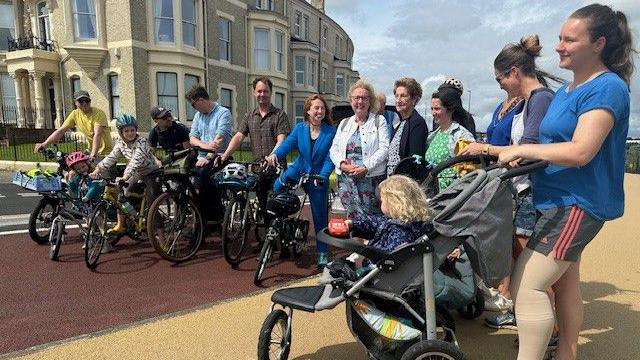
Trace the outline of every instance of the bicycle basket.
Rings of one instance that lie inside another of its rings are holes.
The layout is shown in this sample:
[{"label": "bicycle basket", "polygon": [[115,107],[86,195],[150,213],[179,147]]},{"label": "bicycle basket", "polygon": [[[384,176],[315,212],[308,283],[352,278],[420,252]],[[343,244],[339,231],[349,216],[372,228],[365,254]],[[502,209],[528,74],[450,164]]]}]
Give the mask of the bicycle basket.
[{"label": "bicycle basket", "polygon": [[14,175],[12,183],[20,186],[27,189],[35,191],[58,191],[62,190],[62,186],[61,177],[57,176],[50,176],[42,175],[30,176],[24,173],[17,171]]}]

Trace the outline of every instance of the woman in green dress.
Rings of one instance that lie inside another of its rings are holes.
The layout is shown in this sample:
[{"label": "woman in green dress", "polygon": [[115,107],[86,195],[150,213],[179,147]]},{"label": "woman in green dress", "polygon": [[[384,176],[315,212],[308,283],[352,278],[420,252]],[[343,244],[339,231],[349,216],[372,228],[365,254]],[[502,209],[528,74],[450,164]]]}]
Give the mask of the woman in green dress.
[{"label": "woman in green dress", "polygon": [[[454,150],[456,142],[459,140],[475,141],[474,135],[468,130],[460,124],[468,122],[473,117],[463,108],[459,92],[452,88],[448,87],[443,87],[432,94],[431,101],[431,111],[435,122],[439,127],[429,135],[427,141],[427,150],[425,156],[426,160],[432,165],[435,166],[455,156]],[[439,189],[441,190],[449,186],[458,174],[451,168],[447,168],[438,174],[438,181]]]}]

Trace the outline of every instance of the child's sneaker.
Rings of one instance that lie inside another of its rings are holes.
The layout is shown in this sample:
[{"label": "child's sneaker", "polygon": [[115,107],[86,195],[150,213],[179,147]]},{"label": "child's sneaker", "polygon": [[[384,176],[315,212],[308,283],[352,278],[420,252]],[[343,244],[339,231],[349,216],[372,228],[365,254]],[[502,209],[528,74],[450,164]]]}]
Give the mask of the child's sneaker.
[{"label": "child's sneaker", "polygon": [[107,235],[112,236],[117,236],[122,235],[126,233],[126,228],[122,226],[118,225],[117,225],[112,228],[107,230]]},{"label": "child's sneaker", "polygon": [[516,318],[513,312],[509,311],[504,313],[499,314],[493,317],[485,318],[484,322],[486,326],[496,329],[506,329],[517,330]]}]

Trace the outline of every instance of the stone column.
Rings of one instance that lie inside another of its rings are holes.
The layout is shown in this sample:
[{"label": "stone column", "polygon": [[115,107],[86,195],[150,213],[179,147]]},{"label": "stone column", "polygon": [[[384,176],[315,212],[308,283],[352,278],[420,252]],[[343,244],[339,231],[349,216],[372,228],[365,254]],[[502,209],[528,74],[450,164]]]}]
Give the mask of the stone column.
[{"label": "stone column", "polygon": [[34,85],[35,105],[34,109],[36,118],[35,125],[37,129],[45,128],[44,108],[42,79],[45,73],[41,72],[33,71],[35,72],[28,72],[33,81]]},{"label": "stone column", "polygon": [[23,99],[24,97],[22,89],[22,75],[15,73],[11,73],[9,74],[14,81],[15,92],[16,100],[16,123],[18,127],[24,127],[25,123],[23,112]]},{"label": "stone column", "polygon": [[54,127],[59,128],[64,121],[62,112],[63,108],[61,89],[61,79],[59,75],[55,75],[53,78],[54,90],[54,95],[56,114],[55,113]]}]

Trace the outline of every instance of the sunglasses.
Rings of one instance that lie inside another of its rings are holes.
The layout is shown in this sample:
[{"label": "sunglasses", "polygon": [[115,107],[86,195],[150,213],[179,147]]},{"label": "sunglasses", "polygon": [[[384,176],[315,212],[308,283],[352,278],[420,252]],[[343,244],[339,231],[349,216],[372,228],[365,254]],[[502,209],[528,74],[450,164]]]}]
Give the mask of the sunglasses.
[{"label": "sunglasses", "polygon": [[91,99],[86,98],[82,98],[77,100],[75,100],[79,103],[84,103],[84,104],[92,102],[91,101]]},{"label": "sunglasses", "polygon": [[495,78],[496,82],[500,83],[504,78],[505,77],[510,73],[511,69],[510,67],[509,69],[508,69],[501,73],[497,76]]}]

